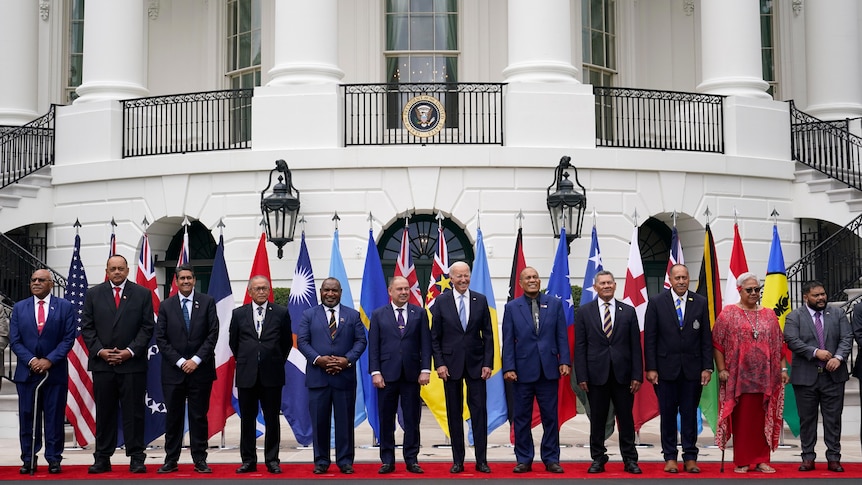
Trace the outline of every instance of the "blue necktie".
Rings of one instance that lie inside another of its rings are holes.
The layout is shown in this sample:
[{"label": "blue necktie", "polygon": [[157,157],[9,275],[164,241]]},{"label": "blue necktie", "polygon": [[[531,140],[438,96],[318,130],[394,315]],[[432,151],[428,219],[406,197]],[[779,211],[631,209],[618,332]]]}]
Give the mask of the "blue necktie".
[{"label": "blue necktie", "polygon": [[460,298],[459,317],[461,324],[463,330],[466,331],[467,324],[467,320],[465,304],[465,296],[462,294]]},{"label": "blue necktie", "polygon": [[186,328],[188,333],[190,330],[190,314],[187,305],[190,300],[187,298],[182,298],[182,306],[183,316]]},{"label": "blue necktie", "polygon": [[679,326],[682,327],[684,322],[682,308],[681,309],[682,303],[681,298],[677,297],[675,307],[679,322]]}]

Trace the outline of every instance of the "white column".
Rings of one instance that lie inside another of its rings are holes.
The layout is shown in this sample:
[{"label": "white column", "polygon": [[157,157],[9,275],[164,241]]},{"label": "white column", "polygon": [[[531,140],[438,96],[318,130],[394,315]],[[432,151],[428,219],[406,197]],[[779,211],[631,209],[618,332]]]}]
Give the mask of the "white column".
[{"label": "white column", "polygon": [[[502,72],[505,81],[509,83],[504,94],[506,146],[537,147],[572,147],[595,148],[594,98],[591,86],[580,83],[578,70],[573,66],[571,47],[572,30],[580,32],[580,23],[573,20],[569,0],[508,0],[508,65]],[[578,11],[573,18],[581,18]]]},{"label": "white column", "polygon": [[807,97],[808,105],[804,111],[823,120],[836,120],[859,117],[862,113],[862,85],[860,85],[860,35],[858,30],[859,14],[858,0],[832,0],[827,2],[821,1],[806,1],[803,8],[805,19]]},{"label": "white column", "polygon": [[698,88],[699,92],[722,95],[769,99],[768,83],[763,80],[761,56],[759,5],[756,0],[702,0],[700,4],[702,65],[702,81]]},{"label": "white column", "polygon": [[[279,0],[274,3],[274,38],[273,67],[268,72],[271,78],[265,87],[256,88],[252,104],[253,150],[271,150],[289,147],[328,148],[341,146],[343,122],[340,117],[342,100],[339,82],[344,74],[337,64],[338,15],[337,0]],[[303,113],[303,116],[285,116],[285,113]]]},{"label": "white column", "polygon": [[3,71],[3,87],[0,91],[0,125],[21,125],[37,117],[38,101],[38,38],[39,6],[37,1],[2,1],[0,5],[0,47],[0,65]]},{"label": "white column", "polygon": [[502,73],[506,82],[578,82],[578,70],[572,65],[570,4],[569,0],[542,0],[540,4],[533,0],[508,0],[508,49],[509,63]]},{"label": "white column", "polygon": [[145,96],[149,93],[146,87],[146,66],[145,30],[147,18],[143,0],[86,0],[84,15],[83,74],[82,84],[75,90],[80,97],[75,100],[74,104],[103,100],[118,100]]},{"label": "white column", "polygon": [[317,0],[313,1],[293,0],[280,0],[275,2],[274,65],[269,72],[271,79],[267,86],[301,84],[338,83],[344,74],[337,66],[338,45],[337,0]]}]

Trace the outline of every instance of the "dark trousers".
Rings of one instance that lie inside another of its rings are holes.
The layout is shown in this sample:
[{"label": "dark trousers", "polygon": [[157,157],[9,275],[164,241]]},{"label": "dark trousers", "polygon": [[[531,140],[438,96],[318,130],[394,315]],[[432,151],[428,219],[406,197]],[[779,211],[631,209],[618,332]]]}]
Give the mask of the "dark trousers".
[{"label": "dark trousers", "polygon": [[844,396],[845,382],[838,383],[834,382],[830,374],[824,371],[818,377],[814,385],[810,386],[793,384],[800,421],[800,440],[803,460],[814,460],[816,456],[814,448],[817,440],[818,414],[818,407],[822,417],[823,427],[823,439],[827,449],[825,458],[829,461],[840,461],[841,455],[841,448],[840,441],[842,424],[841,419],[844,403]]},{"label": "dark trousers", "polygon": [[463,420],[464,384],[466,381],[467,391],[467,403],[471,418],[471,423],[474,441],[474,450],[476,463],[487,463],[487,411],[486,406],[487,396],[485,379],[473,379],[465,375],[463,379],[449,379],[444,382],[444,389],[447,414],[447,420],[450,436],[454,463],[463,464],[465,457],[465,450]]},{"label": "dark trousers", "polygon": [[687,380],[681,376],[675,380],[660,380],[656,387],[661,419],[660,425],[662,452],[665,460],[677,460],[677,413],[680,417],[680,436],[682,444],[682,460],[697,460],[698,455],[697,440],[697,410],[702,390],[700,381]]},{"label": "dark trousers", "polygon": [[541,442],[541,459],[546,465],[552,463],[559,463],[560,457],[558,414],[558,397],[559,379],[546,379],[542,377],[537,381],[528,383],[514,382],[514,395],[513,399],[514,407],[513,425],[515,438],[515,454],[518,463],[532,464],[535,452],[531,429],[533,408],[533,400],[537,401],[543,428],[543,434]]},{"label": "dark trousers", "polygon": [[590,448],[591,458],[595,461],[607,461],[605,442],[605,427],[608,416],[609,403],[613,403],[615,413],[617,418],[619,443],[621,455],[624,461],[637,461],[638,456],[635,444],[634,422],[632,413],[634,397],[630,390],[630,383],[621,384],[616,381],[613,370],[611,368],[607,383],[601,384],[589,382],[589,391],[587,395],[591,410],[590,423]]},{"label": "dark trousers", "polygon": [[188,401],[188,420],[191,456],[194,463],[206,461],[208,444],[208,426],[207,415],[212,387],[212,381],[208,379],[196,379],[189,375],[185,378],[184,382],[177,384],[162,384],[166,407],[165,444],[165,462],[176,462],[179,458],[182,444],[186,401]]},{"label": "dark trousers", "polygon": [[[35,391],[39,381],[31,381],[16,384],[18,395],[19,424],[21,455],[22,462],[28,463],[32,460],[33,445],[37,453],[42,447],[42,425],[44,417],[45,459],[50,463],[61,462],[65,439],[64,422],[68,388],[67,380],[60,384],[44,384],[39,391],[39,398],[34,411]],[[33,424],[34,412],[36,412],[36,441],[33,443]]]},{"label": "dark trousers", "polygon": [[94,398],[96,406],[96,442],[94,454],[96,462],[109,462],[117,446],[117,436],[118,410],[122,407],[122,425],[126,454],[134,462],[142,462],[146,459],[144,437],[146,372],[121,373],[100,371],[93,373]]},{"label": "dark trousers", "polygon": [[330,387],[309,388],[309,409],[312,422],[313,436],[314,464],[327,467],[331,464],[330,453],[331,419],[334,415],[336,462],[337,466],[352,465],[354,461],[355,450],[354,433],[354,426],[356,391],[355,387],[348,389],[338,389]]},{"label": "dark trousers", "polygon": [[240,452],[242,463],[257,464],[256,445],[256,439],[257,419],[259,408],[262,410],[265,424],[264,451],[265,463],[279,463],[280,428],[279,413],[283,386],[263,386],[258,378],[256,386],[248,388],[238,388],[238,397],[240,409],[241,421]]},{"label": "dark trousers", "polygon": [[421,415],[420,388],[418,381],[407,381],[401,378],[395,381],[386,381],[385,388],[377,389],[378,395],[378,403],[380,439],[380,459],[383,464],[395,464],[395,425],[399,399],[403,414],[404,428],[403,456],[406,464],[416,464],[420,445],[420,419]]}]

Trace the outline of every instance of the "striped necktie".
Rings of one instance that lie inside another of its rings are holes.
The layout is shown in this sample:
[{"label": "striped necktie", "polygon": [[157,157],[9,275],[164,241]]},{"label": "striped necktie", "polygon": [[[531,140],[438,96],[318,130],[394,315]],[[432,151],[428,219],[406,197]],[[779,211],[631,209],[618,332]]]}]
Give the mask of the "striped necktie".
[{"label": "striped necktie", "polygon": [[605,306],[603,320],[603,329],[606,336],[610,338],[613,332],[613,327],[611,315],[610,310],[610,303],[605,301],[604,306]]},{"label": "striped necktie", "polygon": [[335,315],[335,311],[334,307],[329,309],[330,314],[329,325],[330,335],[332,339],[334,339],[337,328]]}]

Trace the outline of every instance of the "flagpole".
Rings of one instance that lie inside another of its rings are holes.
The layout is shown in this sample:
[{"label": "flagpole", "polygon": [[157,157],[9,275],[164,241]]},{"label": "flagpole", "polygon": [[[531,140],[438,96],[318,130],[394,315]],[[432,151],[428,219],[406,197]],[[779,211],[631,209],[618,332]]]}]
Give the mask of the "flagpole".
[{"label": "flagpole", "polygon": [[[77,433],[73,432],[72,435],[74,444],[70,447],[64,447],[64,451],[69,450],[82,450],[86,449],[78,443]],[[75,228],[75,232],[76,236],[79,236],[79,229],[82,225],[77,218],[73,226]]]}]

